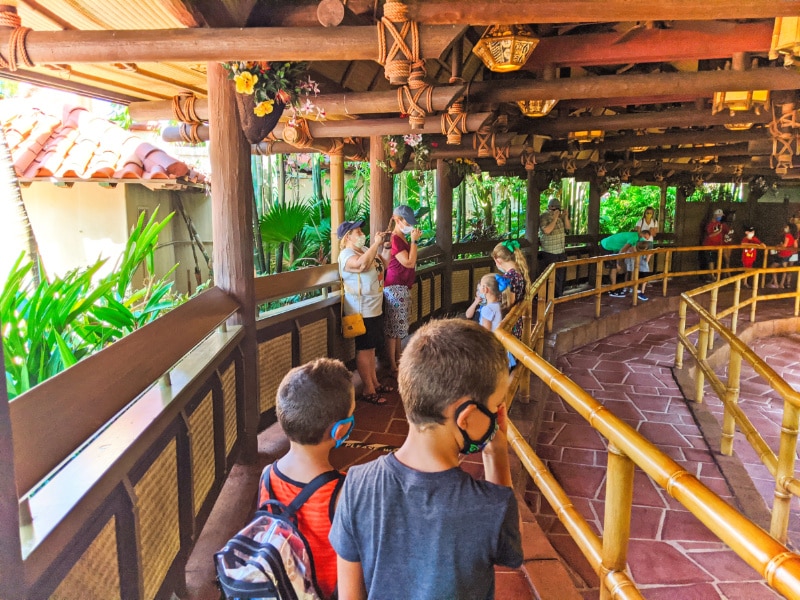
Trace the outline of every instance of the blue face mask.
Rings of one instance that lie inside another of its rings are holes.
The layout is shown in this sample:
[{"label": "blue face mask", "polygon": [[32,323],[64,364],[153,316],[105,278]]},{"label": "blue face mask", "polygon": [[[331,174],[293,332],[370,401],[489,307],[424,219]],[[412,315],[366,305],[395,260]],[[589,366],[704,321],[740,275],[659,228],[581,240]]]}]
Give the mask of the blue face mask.
[{"label": "blue face mask", "polygon": [[[339,448],[349,437],[354,427],[354,414],[351,414],[350,416],[344,419],[340,420],[333,424],[331,431],[331,437],[335,440],[335,444],[334,448]],[[336,437],[337,430],[341,426],[347,426],[347,431],[343,436],[339,438]]]},{"label": "blue face mask", "polygon": [[473,405],[488,417],[490,422],[486,433],[477,440],[473,440],[465,430],[459,427],[458,428],[464,438],[464,444],[460,451],[464,454],[470,454],[480,452],[492,441],[499,427],[497,417],[497,413],[493,413],[486,407],[474,401],[469,401],[462,404],[456,411],[454,418],[457,419],[461,412],[469,405]]}]

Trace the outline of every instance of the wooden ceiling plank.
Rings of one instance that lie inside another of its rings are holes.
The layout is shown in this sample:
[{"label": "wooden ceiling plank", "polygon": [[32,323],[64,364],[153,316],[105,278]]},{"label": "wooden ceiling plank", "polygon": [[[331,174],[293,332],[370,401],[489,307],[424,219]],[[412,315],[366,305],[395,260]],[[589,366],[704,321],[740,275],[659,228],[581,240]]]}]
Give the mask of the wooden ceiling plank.
[{"label": "wooden ceiling plank", "polygon": [[477,25],[533,23],[615,22],[624,21],[743,19],[773,18],[777,16],[796,16],[800,11],[800,2],[793,0],[707,0],[701,3],[694,0],[666,0],[655,2],[616,0],[540,0],[532,4],[529,0],[500,0],[488,2],[484,0],[407,0],[410,18],[425,24],[466,23]]},{"label": "wooden ceiling plank", "polygon": [[767,22],[739,24],[724,32],[712,32],[662,29],[643,29],[621,43],[616,43],[620,36],[618,32],[580,35],[542,37],[523,69],[537,71],[548,65],[554,65],[559,67],[593,65],[613,65],[635,63],[669,62],[690,59],[707,59],[730,58],[735,52],[769,52],[773,25]]},{"label": "wooden ceiling plank", "polygon": [[[66,63],[70,64],[108,62],[203,62],[241,60],[269,60],[298,61],[331,60],[377,60],[378,35],[376,27],[354,27],[320,28],[291,28],[198,29],[29,32],[26,45],[29,55],[34,64]],[[420,26],[420,54],[425,58],[439,58],[462,33],[466,26]],[[0,46],[7,47],[11,33],[6,29],[0,31]]]}]

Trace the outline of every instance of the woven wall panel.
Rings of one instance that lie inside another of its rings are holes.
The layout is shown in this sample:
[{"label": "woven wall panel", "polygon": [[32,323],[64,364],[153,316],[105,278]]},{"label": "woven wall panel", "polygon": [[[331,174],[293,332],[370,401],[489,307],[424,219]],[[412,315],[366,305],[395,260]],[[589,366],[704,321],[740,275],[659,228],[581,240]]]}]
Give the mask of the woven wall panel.
[{"label": "woven wall panel", "polygon": [[433,282],[434,304],[434,310],[439,310],[442,306],[442,276],[439,274],[434,276]]},{"label": "woven wall panel", "polygon": [[328,349],[327,320],[320,320],[300,327],[300,364],[304,364],[317,358],[328,357]]},{"label": "woven wall panel", "polygon": [[115,600],[121,598],[115,526],[115,519],[113,515],[63,580],[50,598],[54,600]]},{"label": "woven wall panel", "polygon": [[260,412],[265,412],[274,406],[278,387],[281,380],[292,367],[292,333],[287,333],[259,344]]},{"label": "woven wall panel", "polygon": [[144,591],[143,598],[154,598],[180,548],[178,512],[178,498],[176,441],[172,439],[140,480],[134,487],[137,500],[136,507],[139,516],[140,548]]},{"label": "woven wall panel", "polygon": [[451,291],[453,303],[471,301],[473,297],[469,284],[469,270],[463,268],[462,270],[454,271],[452,275],[452,289]]},{"label": "woven wall panel", "polygon": [[419,317],[418,296],[418,286],[419,284],[415,282],[411,289],[411,305],[409,313],[409,324],[413,324],[416,323]]},{"label": "woven wall panel", "polygon": [[431,311],[431,279],[425,279],[420,283],[422,284],[421,315],[423,318],[429,315]]},{"label": "woven wall panel", "polygon": [[235,364],[233,361],[221,375],[221,380],[223,397],[225,432],[225,442],[226,456],[229,454],[237,439],[236,390],[236,377]]},{"label": "woven wall panel", "polygon": [[491,268],[487,266],[487,267],[474,268],[474,277],[475,285],[477,285],[482,277],[487,274],[491,273]]},{"label": "woven wall panel", "polygon": [[189,417],[188,424],[191,444],[193,490],[193,507],[195,516],[199,512],[214,481],[215,475],[215,467],[212,393],[209,392]]}]

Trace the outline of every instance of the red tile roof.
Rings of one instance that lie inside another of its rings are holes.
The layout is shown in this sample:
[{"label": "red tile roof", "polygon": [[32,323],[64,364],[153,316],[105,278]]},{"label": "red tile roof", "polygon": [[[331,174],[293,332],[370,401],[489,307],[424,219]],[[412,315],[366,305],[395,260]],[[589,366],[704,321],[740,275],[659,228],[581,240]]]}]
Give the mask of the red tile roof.
[{"label": "red tile roof", "polygon": [[97,116],[82,107],[64,106],[52,111],[34,107],[31,103],[20,100],[1,100],[0,105],[0,120],[18,177],[30,180],[34,178],[73,178],[98,181],[113,179],[140,180],[175,180],[180,182],[205,183],[206,177],[188,165],[113,123]]}]

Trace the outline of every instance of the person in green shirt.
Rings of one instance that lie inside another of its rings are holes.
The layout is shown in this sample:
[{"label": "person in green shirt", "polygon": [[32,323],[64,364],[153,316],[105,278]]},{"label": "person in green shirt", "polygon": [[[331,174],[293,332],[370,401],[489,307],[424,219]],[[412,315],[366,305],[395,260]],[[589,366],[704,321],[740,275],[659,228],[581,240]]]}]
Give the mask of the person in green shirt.
[{"label": "person in green shirt", "polygon": [[[604,250],[606,254],[616,254],[623,250],[623,248],[635,246],[640,239],[650,242],[652,238],[649,230],[644,229],[640,233],[635,231],[627,232],[620,232],[604,238],[600,241],[600,247]],[[625,266],[622,260],[615,261],[607,261],[603,264],[610,266],[610,281],[612,286],[616,285],[617,275],[619,271],[625,272]],[[625,290],[613,290],[608,294],[613,297],[621,297],[625,296]]]}]

